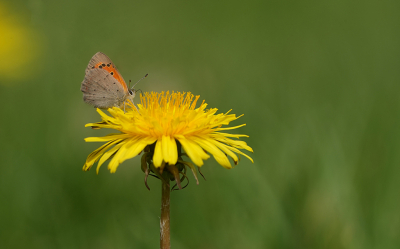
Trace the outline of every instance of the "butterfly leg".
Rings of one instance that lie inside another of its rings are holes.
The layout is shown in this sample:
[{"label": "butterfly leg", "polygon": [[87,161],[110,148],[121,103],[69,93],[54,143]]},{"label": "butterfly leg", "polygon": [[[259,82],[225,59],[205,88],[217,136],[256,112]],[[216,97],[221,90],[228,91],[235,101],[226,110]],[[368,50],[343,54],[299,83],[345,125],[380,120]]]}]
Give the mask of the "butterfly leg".
[{"label": "butterfly leg", "polygon": [[137,109],[136,104],[133,103],[133,105],[135,108],[137,112],[139,112],[138,107]]}]

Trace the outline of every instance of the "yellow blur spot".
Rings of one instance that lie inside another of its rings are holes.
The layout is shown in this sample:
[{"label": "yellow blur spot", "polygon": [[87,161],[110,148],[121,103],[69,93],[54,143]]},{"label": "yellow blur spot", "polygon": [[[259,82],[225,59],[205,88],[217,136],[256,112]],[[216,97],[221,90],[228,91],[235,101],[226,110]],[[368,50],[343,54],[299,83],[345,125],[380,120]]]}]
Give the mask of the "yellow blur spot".
[{"label": "yellow blur spot", "polygon": [[33,61],[38,58],[41,53],[41,48],[39,40],[39,36],[37,32],[29,27],[29,24],[24,20],[22,15],[4,5],[4,3],[0,3],[0,80],[0,84],[5,85],[9,85],[18,81],[27,79],[33,76],[38,68]]}]

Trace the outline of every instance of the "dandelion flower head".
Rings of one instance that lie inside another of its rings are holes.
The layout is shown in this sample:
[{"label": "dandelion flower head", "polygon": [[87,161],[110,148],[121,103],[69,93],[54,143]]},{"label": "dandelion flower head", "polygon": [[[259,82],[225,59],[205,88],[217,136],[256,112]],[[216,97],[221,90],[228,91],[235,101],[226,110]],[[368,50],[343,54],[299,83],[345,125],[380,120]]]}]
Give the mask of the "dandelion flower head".
[{"label": "dandelion flower head", "polygon": [[238,154],[243,155],[253,162],[252,158],[240,151],[242,149],[252,152],[254,151],[243,141],[239,140],[240,137],[249,137],[245,135],[241,135],[225,133],[224,131],[231,130],[244,126],[245,124],[232,127],[222,127],[239,118],[234,114],[224,113],[216,114],[218,109],[214,108],[206,109],[207,104],[203,101],[197,109],[196,104],[200,96],[195,96],[190,93],[163,92],[159,93],[151,92],[140,96],[141,102],[137,107],[132,103],[128,103],[125,111],[117,107],[108,108],[109,116],[98,108],[97,110],[103,121],[96,123],[90,123],[85,126],[96,129],[108,128],[120,131],[103,137],[89,137],[84,140],[88,142],[107,142],[89,155],[83,168],[86,172],[98,161],[97,172],[102,164],[109,159],[108,169],[113,174],[121,163],[140,154],[148,146],[155,146],[152,156],[152,163],[157,169],[166,165],[175,165],[178,161],[181,147],[194,164],[199,167],[212,155],[219,164],[228,169],[232,168],[229,156],[236,165],[239,160]]}]

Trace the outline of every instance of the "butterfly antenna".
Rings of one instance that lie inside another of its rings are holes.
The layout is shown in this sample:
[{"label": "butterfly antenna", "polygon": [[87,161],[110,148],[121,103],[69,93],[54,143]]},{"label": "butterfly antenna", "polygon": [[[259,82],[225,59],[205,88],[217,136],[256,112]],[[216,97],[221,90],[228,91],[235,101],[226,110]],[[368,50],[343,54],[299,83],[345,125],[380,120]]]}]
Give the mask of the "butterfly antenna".
[{"label": "butterfly antenna", "polygon": [[132,86],[131,90],[135,87],[137,83],[138,83],[142,80],[148,76],[148,74],[145,75],[145,76],[140,79]]},{"label": "butterfly antenna", "polygon": [[131,80],[129,80],[129,90],[130,88]]}]

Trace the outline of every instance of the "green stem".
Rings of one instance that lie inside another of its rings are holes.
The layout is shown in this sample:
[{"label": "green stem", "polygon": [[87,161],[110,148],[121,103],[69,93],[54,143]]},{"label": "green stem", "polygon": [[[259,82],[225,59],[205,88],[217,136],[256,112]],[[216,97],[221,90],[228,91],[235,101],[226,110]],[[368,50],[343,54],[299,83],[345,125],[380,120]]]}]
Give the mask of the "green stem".
[{"label": "green stem", "polygon": [[160,248],[163,249],[170,249],[170,195],[169,178],[165,176],[166,180],[165,181],[161,181],[162,183],[162,193],[161,208],[160,229]]}]

